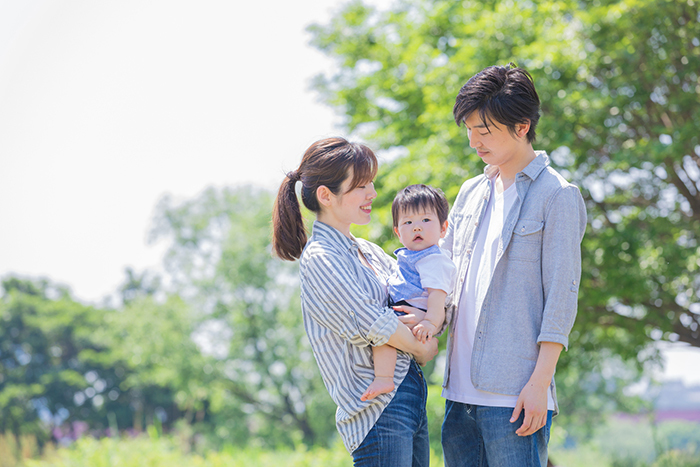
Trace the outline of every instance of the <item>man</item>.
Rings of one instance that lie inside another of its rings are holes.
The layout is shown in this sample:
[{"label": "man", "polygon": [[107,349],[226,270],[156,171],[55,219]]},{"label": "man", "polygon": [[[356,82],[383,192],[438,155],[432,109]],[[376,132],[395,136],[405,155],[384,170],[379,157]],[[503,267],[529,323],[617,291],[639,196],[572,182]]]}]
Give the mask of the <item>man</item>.
[{"label": "man", "polygon": [[548,155],[532,148],[539,116],[539,99],[530,73],[511,64],[486,68],[471,78],[459,91],[453,111],[457,125],[466,125],[471,145],[487,165],[483,174],[468,180],[463,184],[450,214],[448,231],[441,246],[450,252],[457,267],[456,283],[453,300],[455,308],[448,311],[449,330],[443,396],[447,399],[442,439],[446,467],[467,466],[510,467],[545,466],[552,415],[558,411],[553,375],[560,353],[568,344],[568,336],[575,319],[581,264],[580,245],[586,226],[585,206],[580,191],[549,166]]}]

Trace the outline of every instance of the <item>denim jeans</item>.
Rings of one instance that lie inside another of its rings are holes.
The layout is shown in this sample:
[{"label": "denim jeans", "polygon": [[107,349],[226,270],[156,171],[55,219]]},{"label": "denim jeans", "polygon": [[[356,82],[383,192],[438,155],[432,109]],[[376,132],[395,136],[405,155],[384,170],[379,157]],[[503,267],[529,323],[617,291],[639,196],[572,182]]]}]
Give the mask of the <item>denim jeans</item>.
[{"label": "denim jeans", "polygon": [[397,390],[396,394],[358,448],[352,454],[355,467],[428,467],[430,455],[426,409],[427,387],[422,371],[416,362],[412,360],[407,374]]},{"label": "denim jeans", "polygon": [[545,467],[547,463],[547,448],[552,420],[552,411],[548,411],[546,425],[530,436],[522,437],[514,433],[522,425],[524,418],[524,410],[514,424],[509,422],[514,408],[479,406],[446,400],[445,416],[442,427],[442,443],[444,454],[445,467]]}]

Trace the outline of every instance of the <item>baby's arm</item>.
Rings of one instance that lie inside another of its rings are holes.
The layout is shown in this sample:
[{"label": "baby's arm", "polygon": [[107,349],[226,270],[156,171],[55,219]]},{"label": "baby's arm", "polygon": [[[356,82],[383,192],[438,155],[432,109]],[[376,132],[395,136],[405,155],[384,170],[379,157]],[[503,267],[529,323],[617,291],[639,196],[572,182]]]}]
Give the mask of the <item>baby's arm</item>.
[{"label": "baby's arm", "polygon": [[413,332],[416,338],[423,342],[429,341],[442,325],[445,318],[445,301],[448,294],[444,291],[439,289],[427,288],[428,294],[428,301],[426,314],[423,320],[413,328]]},{"label": "baby's arm", "polygon": [[392,392],[394,388],[394,374],[397,355],[396,349],[388,345],[377,346],[372,347],[374,364],[374,369],[375,377],[373,381],[361,397],[361,401],[371,400],[380,394]]}]

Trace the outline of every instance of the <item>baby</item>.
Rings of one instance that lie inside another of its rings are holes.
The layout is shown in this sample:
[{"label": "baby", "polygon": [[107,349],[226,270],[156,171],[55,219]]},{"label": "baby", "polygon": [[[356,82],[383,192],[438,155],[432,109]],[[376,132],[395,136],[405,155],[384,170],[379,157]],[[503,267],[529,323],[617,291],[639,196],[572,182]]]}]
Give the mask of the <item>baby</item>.
[{"label": "baby", "polygon": [[[399,192],[392,203],[392,214],[394,231],[404,246],[394,252],[398,261],[398,272],[389,279],[388,284],[391,306],[408,305],[427,311],[422,321],[413,327],[413,332],[416,338],[425,342],[438,332],[445,318],[445,300],[448,294],[452,292],[452,284],[455,273],[455,266],[448,254],[439,248],[438,242],[447,232],[449,205],[441,190],[421,184],[408,186]],[[392,347],[386,345],[373,347],[375,378],[361,398],[362,401],[373,399],[379,394],[391,392],[394,388],[394,373],[396,358],[396,350]]]}]

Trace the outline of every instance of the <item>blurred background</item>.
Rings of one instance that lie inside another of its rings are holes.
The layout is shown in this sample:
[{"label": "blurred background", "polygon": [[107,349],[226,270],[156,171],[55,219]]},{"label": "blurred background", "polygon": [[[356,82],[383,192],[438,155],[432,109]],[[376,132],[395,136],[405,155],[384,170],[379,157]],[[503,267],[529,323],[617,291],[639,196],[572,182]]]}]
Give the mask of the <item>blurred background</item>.
[{"label": "blurred background", "polygon": [[[82,465],[138,465],[148,455],[156,465],[195,465],[197,456],[210,464],[309,465],[312,458],[333,466],[352,463],[335,436],[334,407],[321,381],[301,325],[295,264],[281,263],[269,254],[270,205],[285,171],[295,169],[305,149],[318,138],[339,134],[370,145],[381,159],[373,223],[353,231],[393,251],[389,206],[395,192],[410,182],[440,186],[452,202],[462,181],[483,171],[451,113],[454,96],[468,78],[486,66],[514,62],[532,72],[544,110],[535,147],[549,151],[554,166],[582,189],[589,213],[578,319],[556,377],[563,409],[552,430],[551,459],[554,465],[693,465],[700,448],[700,137],[700,10],[693,0],[500,1],[380,0],[353,2],[300,0],[296,2],[0,0],[0,466],[57,465],[81,459]],[[435,464],[440,464],[441,358],[426,368],[431,376],[431,431]],[[96,447],[121,461],[116,464],[89,458]]]}]

